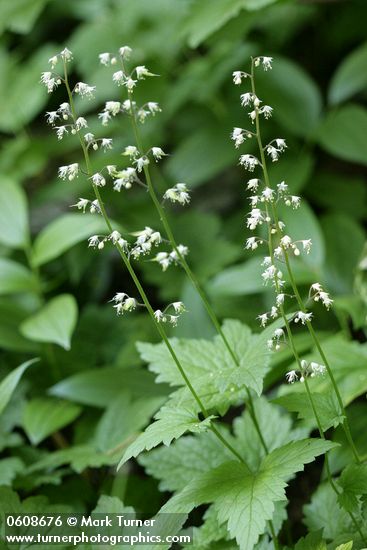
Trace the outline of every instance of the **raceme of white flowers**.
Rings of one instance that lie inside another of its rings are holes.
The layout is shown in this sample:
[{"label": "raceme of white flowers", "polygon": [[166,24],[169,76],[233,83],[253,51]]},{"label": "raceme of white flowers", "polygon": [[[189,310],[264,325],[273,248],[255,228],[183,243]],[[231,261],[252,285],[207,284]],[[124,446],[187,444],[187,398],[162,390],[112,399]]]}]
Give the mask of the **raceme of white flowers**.
[{"label": "raceme of white flowers", "polygon": [[[266,239],[263,235],[247,237],[245,249],[254,251],[265,244],[272,251],[264,257],[262,277],[264,285],[270,284],[275,292],[275,301],[268,311],[257,316],[262,328],[272,321],[282,316],[285,300],[295,300],[295,296],[284,291],[287,285],[282,269],[289,255],[298,256],[310,253],[312,245],[311,238],[296,240],[287,234],[284,222],[279,219],[277,207],[279,203],[296,210],[300,207],[301,201],[300,197],[289,193],[287,182],[281,181],[274,186],[270,185],[265,164],[267,156],[271,162],[277,162],[288,146],[283,138],[275,138],[265,145],[262,144],[257,133],[261,117],[268,118],[272,115],[273,108],[266,104],[255,94],[254,75],[257,67],[261,67],[266,71],[272,68],[272,58],[261,56],[253,59],[251,74],[243,71],[233,71],[233,81],[235,85],[250,83],[250,90],[240,94],[241,106],[249,109],[250,128],[235,127],[230,135],[237,150],[248,140],[255,138],[262,147],[259,158],[253,154],[241,153],[238,163],[250,172],[261,171],[262,176],[253,177],[248,180],[246,188],[251,193],[249,197],[250,207],[246,220],[246,227],[252,232],[264,225],[270,238]],[[287,373],[286,379],[289,383],[324,374],[325,367],[315,362],[307,363],[304,359],[301,363],[301,372],[291,371]],[[309,291],[309,301],[319,302],[329,310],[333,301],[320,283],[313,283]],[[276,351],[287,344],[285,332],[279,327],[267,341],[268,349]],[[312,322],[313,313],[306,310],[298,310],[290,318],[297,325],[306,325]]]},{"label": "raceme of white flowers", "polygon": [[[126,99],[119,101],[112,100],[106,101],[103,110],[97,115],[104,128],[113,118],[121,114],[143,123],[150,117],[162,112],[159,104],[154,101],[149,101],[140,106],[132,99],[133,92],[138,83],[148,77],[157,76],[143,65],[136,66],[129,72],[125,69],[132,52],[129,46],[122,46],[116,54],[106,52],[99,54],[99,60],[102,65],[116,67],[111,79],[116,84],[125,88],[127,95]],[[147,188],[147,184],[143,181],[144,171],[151,162],[157,163],[168,155],[160,146],[153,146],[147,151],[139,150],[137,146],[129,145],[122,152],[122,156],[129,160],[130,166],[107,165],[93,174],[84,171],[78,163],[61,166],[58,170],[59,178],[70,182],[76,180],[83,173],[95,188],[103,188],[111,183],[113,189],[118,192],[131,189],[135,183]],[[54,128],[58,141],[69,135],[77,135],[83,147],[88,151],[96,151],[100,149],[104,152],[113,149],[113,140],[107,137],[98,137],[88,130],[88,122],[86,118],[76,115],[70,102],[64,102],[55,110],[46,112],[46,121]],[[146,227],[141,231],[128,234],[136,237],[135,242],[129,242],[129,237],[125,238],[116,230],[109,235],[92,235],[88,240],[88,246],[100,250],[108,243],[119,246],[130,259],[137,260],[150,254],[153,249],[165,242],[158,231]],[[52,92],[62,83],[68,85],[67,66],[73,59],[73,53],[66,48],[49,59],[50,70],[41,73],[41,83],[45,85],[48,93]],[[180,265],[180,259],[188,254],[188,248],[180,243],[175,250],[157,252],[149,261],[157,262],[164,272],[170,265]],[[190,195],[186,183],[177,183],[163,193],[162,200],[185,205],[190,202]],[[186,309],[180,301],[167,305],[163,311],[157,310],[154,315],[158,322],[167,322],[175,326],[180,315]],[[123,293],[118,293],[114,299],[116,312],[120,315],[127,311],[131,311],[141,304]],[[72,206],[84,213],[102,214],[102,208],[97,199],[92,200],[80,197]],[[72,96],[78,96],[82,99],[93,99],[96,86],[83,82],[78,82],[69,90]]]}]

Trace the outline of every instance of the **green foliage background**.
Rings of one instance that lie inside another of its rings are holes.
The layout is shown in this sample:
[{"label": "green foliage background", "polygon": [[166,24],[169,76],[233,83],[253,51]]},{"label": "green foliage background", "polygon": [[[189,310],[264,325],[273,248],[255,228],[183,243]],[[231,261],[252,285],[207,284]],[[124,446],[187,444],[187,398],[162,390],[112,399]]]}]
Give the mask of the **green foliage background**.
[{"label": "green foliage background", "polygon": [[[63,182],[56,178],[58,166],[80,161],[76,139],[57,141],[45,124],[44,111],[56,108],[63,99],[58,90],[50,98],[38,81],[49,57],[66,46],[74,52],[73,77],[97,86],[96,99],[79,104],[97,136],[104,136],[95,113],[106,99],[118,99],[118,92],[97,62],[98,54],[127,44],[133,48],[135,64],[144,64],[161,77],[144,82],[137,92],[138,98],[159,102],[164,111],[142,127],[144,141],[171,153],[154,174],[156,186],[163,192],[169,184],[184,180],[193,190],[190,208],[171,210],[170,217],[177,239],[190,247],[190,262],[205,286],[220,318],[237,318],[258,331],[256,316],[265,309],[271,297],[261,282],[260,258],[245,252],[246,174],[237,166],[238,154],[229,138],[233,126],[243,126],[245,116],[231,78],[232,70],[246,69],[251,55],[271,55],[275,59],[273,71],[258,76],[259,95],[274,108],[274,115],[265,128],[266,135],[287,139],[287,155],[270,169],[272,179],[286,180],[292,191],[305,197],[300,212],[283,214],[294,238],[312,238],[313,252],[295,266],[300,286],[319,281],[331,292],[336,302],[332,314],[317,310],[318,326],[337,370],[336,375],[349,410],[362,454],[367,452],[362,419],[366,419],[367,361],[366,333],[365,228],[367,213],[367,82],[366,1],[324,2],[259,0],[2,0],[0,7],[0,127],[2,147],[0,154],[0,371],[3,382],[0,386],[0,486],[0,507],[16,498],[10,487],[24,499],[38,497],[38,511],[62,504],[70,510],[91,511],[102,495],[116,497],[139,512],[155,512],[168,500],[168,493],[186,486],[192,476],[182,468],[179,481],[166,464],[166,474],[159,473],[160,449],[116,473],[115,465],[132,439],[145,427],[169,394],[167,384],[154,384],[154,375],[145,367],[155,353],[135,343],[158,341],[145,312],[117,318],[108,302],[117,291],[135,292],[114,251],[97,252],[86,247],[86,237],[103,230],[102,220],[70,211],[69,206],[88,193],[88,181]],[[136,266],[157,308],[165,301],[182,299],[189,310],[173,333],[179,338],[210,338],[215,334],[200,303],[178,267],[164,273],[154,263],[142,262]],[[331,495],[321,487],[314,500],[305,507],[303,521],[300,507],[311,499],[320,471],[316,468],[304,482],[300,501],[290,513],[293,523],[287,531],[293,538],[327,526],[326,540],[337,540],[340,532],[314,512],[322,505],[332,510]],[[128,231],[160,224],[145,192],[137,189],[118,194],[108,189],[103,193],[112,218]],[[295,408],[285,391],[276,389],[292,361],[286,350],[274,358],[265,378],[265,388],[271,397],[306,420],[298,427],[306,435],[313,427],[307,410]],[[120,151],[132,141],[128,122],[120,119],[109,126],[116,150],[97,157],[100,164],[120,164]],[[337,472],[349,461],[346,449],[331,454],[332,471]],[[188,459],[195,451],[180,441],[170,451]],[[298,344],[306,357],[312,348],[308,335],[298,334]],[[199,548],[236,548],[229,541],[204,545]]]}]

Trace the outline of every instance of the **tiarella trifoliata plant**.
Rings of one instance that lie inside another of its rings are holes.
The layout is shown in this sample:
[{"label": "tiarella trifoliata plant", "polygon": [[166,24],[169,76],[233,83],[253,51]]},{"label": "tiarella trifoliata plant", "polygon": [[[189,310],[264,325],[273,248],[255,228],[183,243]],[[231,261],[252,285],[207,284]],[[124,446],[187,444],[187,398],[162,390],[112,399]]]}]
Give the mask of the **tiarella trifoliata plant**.
[{"label": "tiarella trifoliata plant", "polygon": [[[179,182],[167,186],[161,196],[154,185],[150,170],[169,154],[156,143],[145,146],[139,126],[161,112],[159,104],[149,100],[138,106],[133,92],[142,80],[157,76],[144,65],[131,67],[132,48],[123,45],[115,55],[107,52],[99,54],[99,63],[112,69],[110,82],[122,91],[119,100],[107,100],[98,116],[103,132],[113,118],[121,115],[131,127],[134,141],[119,152],[129,166],[106,165],[96,171],[93,156],[94,151],[110,151],[115,145],[110,137],[98,137],[90,131],[88,120],[78,113],[76,100],[89,101],[96,87],[81,81],[71,85],[69,77],[72,54],[67,48],[50,59],[50,70],[42,74],[41,81],[50,93],[62,85],[66,92],[65,100],[56,110],[47,112],[47,122],[54,128],[58,141],[73,136],[79,141],[84,160],[59,167],[59,179],[77,184],[80,177],[90,183],[90,196],[80,197],[72,207],[102,217],[106,227],[106,234],[90,234],[87,245],[99,252],[108,247],[115,247],[136,288],[137,295],[130,295],[122,289],[110,299],[118,317],[145,307],[162,340],[161,345],[139,344],[139,350],[160,382],[165,382],[174,388],[156,415],[153,423],[126,448],[120,465],[135,457],[175,495],[163,506],[162,512],[187,514],[200,504],[210,504],[205,519],[216,533],[210,541],[235,539],[242,550],[253,550],[258,542],[279,549],[278,535],[284,515],[285,488],[289,479],[317,456],[328,452],[335,444],[326,440],[317,402],[309,384],[312,378],[329,376],[337,399],[339,415],[357,462],[359,458],[352,439],[343,403],[331,369],[312,325],[313,313],[306,308],[293,276],[290,255],[298,256],[311,252],[311,239],[293,240],[278,215],[277,207],[280,202],[296,211],[300,204],[300,197],[290,194],[285,181],[271,187],[266,166],[266,156],[274,163],[287,148],[285,140],[278,137],[263,147],[260,130],[260,117],[270,118],[273,110],[256,96],[254,71],[259,65],[266,71],[271,69],[272,57],[253,58],[250,74],[238,70],[232,75],[236,86],[248,81],[251,88],[241,96],[241,106],[250,108],[248,129],[234,128],[232,136],[237,149],[248,139],[257,139],[260,155],[242,154],[239,163],[251,172],[261,170],[263,175],[249,180],[251,210],[247,218],[247,228],[252,231],[266,228],[265,232],[247,238],[246,249],[268,248],[263,263],[262,281],[275,289],[274,302],[269,311],[258,314],[261,332],[253,334],[250,329],[238,321],[228,320],[221,325],[200,282],[188,263],[189,248],[176,240],[166,212],[170,205],[187,206],[190,202],[190,192],[187,183]],[[172,265],[181,267],[197,292],[217,332],[213,340],[178,340],[168,338],[167,327],[175,328],[182,314],[190,315],[182,301],[173,301],[157,309],[153,308],[134,265],[142,259],[157,263],[165,273]],[[271,354],[284,346],[291,346],[297,366],[285,375],[289,384],[303,382],[322,438],[305,439],[307,431],[292,430],[290,421],[262,396],[263,380],[268,368]],[[112,222],[103,199],[104,188],[110,187],[120,196],[134,186],[138,186],[148,193],[162,230],[148,226],[128,231]],[[185,456],[184,446],[192,444],[197,456],[197,471],[190,482],[181,483],[179,477],[162,475],[157,464],[171,459],[174,453]],[[321,361],[300,359],[292,334],[293,324],[307,327],[319,352]],[[329,310],[333,301],[320,283],[316,282],[310,288],[307,301],[321,303]],[[217,419],[231,408],[245,405],[245,412],[233,422],[233,433]],[[343,506],[342,492],[332,477],[326,453],[325,463],[328,480]],[[346,508],[353,525],[363,540],[358,510]],[[162,460],[160,449],[140,455],[162,444],[170,446]],[[288,273],[290,287],[282,273]]]},{"label": "tiarella trifoliata plant", "polygon": [[[300,206],[302,198],[290,194],[287,183],[283,181],[273,184],[270,180],[267,166],[268,158],[272,162],[277,162],[281,154],[285,152],[287,146],[284,138],[276,138],[264,145],[261,133],[261,117],[268,119],[272,113],[272,107],[263,103],[256,93],[256,69],[261,66],[266,71],[272,68],[272,58],[260,56],[252,59],[250,72],[238,71],[233,72],[233,80],[235,85],[247,84],[247,91],[241,94],[241,106],[249,108],[250,129],[237,127],[233,131],[231,137],[237,149],[248,139],[256,139],[259,156],[242,154],[238,162],[250,172],[259,171],[259,177],[250,179],[247,183],[247,190],[252,194],[249,198],[251,209],[247,215],[246,224],[250,231],[259,231],[260,235],[247,238],[245,248],[253,251],[260,247],[264,247],[265,253],[262,263],[263,269],[262,277],[264,285],[271,285],[274,291],[274,301],[269,311],[259,314],[258,319],[263,329],[271,320],[282,319],[285,328],[276,328],[267,343],[269,350],[277,351],[287,344],[291,349],[297,366],[285,374],[286,381],[291,384],[298,382],[303,383],[314,415],[321,438],[325,439],[324,430],[320,417],[319,404],[314,397],[308,379],[328,375],[337,400],[338,412],[348,442],[357,464],[362,464],[353,440],[341,394],[328,361],[316,332],[312,324],[314,315],[310,308],[313,302],[320,302],[328,311],[333,304],[333,300],[320,283],[316,282],[310,285],[306,303],[302,297],[296,282],[292,266],[292,257],[310,253],[312,243],[306,234],[303,240],[294,240],[287,232],[286,224],[280,219],[278,209],[281,204],[296,211]],[[323,363],[301,359],[295,342],[293,325],[299,324],[307,328]],[[327,452],[325,458],[325,467],[328,480],[332,488],[339,497],[339,502],[343,505],[340,490],[332,478]],[[363,541],[364,539],[358,514],[345,504],[346,510]],[[285,279],[285,273],[288,277],[289,286]]]}]

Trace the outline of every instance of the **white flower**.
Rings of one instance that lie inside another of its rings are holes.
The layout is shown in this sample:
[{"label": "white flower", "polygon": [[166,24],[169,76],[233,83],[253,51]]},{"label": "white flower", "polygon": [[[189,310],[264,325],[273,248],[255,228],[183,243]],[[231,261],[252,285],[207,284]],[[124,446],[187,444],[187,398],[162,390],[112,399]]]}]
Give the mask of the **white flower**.
[{"label": "white flower", "polygon": [[170,200],[173,202],[177,202],[183,205],[190,203],[190,196],[186,184],[182,183],[178,183],[172,188],[167,189],[163,196],[163,199]]},{"label": "white flower", "polygon": [[106,52],[107,53],[103,53],[99,54],[99,59],[101,64],[107,66],[110,64],[111,60],[111,54]]},{"label": "white flower", "polygon": [[143,156],[134,160],[134,163],[136,163],[138,173],[139,171],[140,173],[143,169],[143,167],[149,165],[149,159],[145,156]]},{"label": "white flower", "polygon": [[275,266],[274,265],[270,265],[262,274],[262,277],[264,281],[265,285],[269,280],[273,280],[275,278],[276,274],[277,271]]},{"label": "white flower", "polygon": [[266,119],[270,118],[272,115],[272,111],[273,111],[272,107],[268,106],[269,105],[265,105],[259,109],[259,113],[263,114]]},{"label": "white flower", "polygon": [[58,112],[63,116],[61,117],[65,120],[69,120],[68,119],[71,114],[71,109],[69,103],[65,102],[63,102],[59,107]]},{"label": "white flower", "polygon": [[120,85],[124,84],[125,78],[124,72],[121,70],[119,70],[114,73],[112,78],[115,83],[120,86]]},{"label": "white flower", "polygon": [[274,197],[274,192],[271,188],[267,187],[263,190],[262,194],[262,198],[263,197],[265,201],[272,201]]},{"label": "white flower", "polygon": [[128,112],[130,112],[132,108],[134,108],[136,107],[136,103],[134,101],[130,101],[130,99],[128,99],[123,102],[121,107],[123,111]]},{"label": "white flower", "polygon": [[257,191],[260,181],[259,179],[250,179],[247,183],[247,190],[256,191]]},{"label": "white flower", "polygon": [[58,176],[63,180],[67,179],[71,181],[77,177],[78,177],[79,169],[79,165],[78,163],[74,163],[66,166],[61,166],[58,170]]},{"label": "white flower", "polygon": [[96,86],[91,86],[83,82],[79,82],[75,85],[74,90],[74,92],[78,94],[82,97],[86,97],[89,99],[91,99],[96,88]]},{"label": "white flower", "polygon": [[285,376],[288,383],[293,384],[297,379],[298,381],[298,376],[295,370],[292,370],[288,372]]},{"label": "white flower", "polygon": [[136,146],[130,145],[128,146],[126,146],[122,154],[122,155],[127,156],[131,157],[129,158],[134,158],[138,156],[139,154],[139,152]]},{"label": "white flower", "polygon": [[86,119],[82,117],[78,117],[76,121],[75,122],[75,127],[78,131],[83,128],[87,128],[88,126]]},{"label": "white flower", "polygon": [[[118,302],[113,306],[116,309],[117,315],[121,315],[126,311],[130,312],[136,308],[138,304],[136,300],[137,299],[132,298],[125,294],[122,300],[117,301],[116,299],[114,300]],[[117,294],[115,297],[116,298]]]},{"label": "white flower", "polygon": [[312,372],[311,374],[311,378],[312,377],[319,375],[324,375],[326,371],[326,367],[323,365],[319,364],[316,362],[311,362],[310,364],[310,368]]},{"label": "white flower", "polygon": [[281,238],[280,243],[281,244],[283,248],[287,249],[292,243],[292,238],[287,235],[285,235],[285,236]]},{"label": "white flower", "polygon": [[257,316],[257,319],[259,319],[260,323],[261,326],[264,327],[266,326],[268,320],[268,316],[267,313],[265,313]]},{"label": "white flower", "polygon": [[255,57],[254,63],[257,68],[261,63],[262,63],[264,70],[267,71],[267,70],[272,68],[272,63],[273,59],[272,57],[260,56],[256,58]]},{"label": "white flower", "polygon": [[116,244],[119,240],[121,238],[121,234],[116,230],[115,230],[109,235],[109,239],[113,242],[111,243]]},{"label": "white flower", "polygon": [[242,165],[248,170],[250,171],[254,171],[255,167],[260,164],[258,160],[255,156],[248,154],[243,154],[245,155],[241,155],[239,162]]},{"label": "white flower", "polygon": [[275,330],[273,335],[274,337],[274,338],[278,339],[278,340],[284,336],[284,332],[283,329],[279,328]]},{"label": "white flower", "polygon": [[100,244],[99,237],[98,235],[94,235],[90,237],[89,236],[88,242],[89,242],[88,246],[91,247],[96,247]]},{"label": "white flower", "polygon": [[130,56],[131,52],[132,54],[132,49],[128,46],[124,46],[119,48],[119,55],[120,55],[122,59],[124,59],[128,60]]},{"label": "white flower", "polygon": [[303,249],[307,254],[310,253],[311,248],[312,244],[311,238],[307,240],[303,240],[301,241],[303,248]]},{"label": "white flower", "polygon": [[152,73],[150,73],[148,69],[144,66],[136,66],[135,69],[136,75],[138,80],[144,79],[147,76],[156,76]]},{"label": "white flower", "polygon": [[281,293],[279,293],[278,295],[277,293],[276,299],[276,303],[278,307],[282,305],[283,305],[285,297],[285,294]]},{"label": "white flower", "polygon": [[112,139],[110,138],[103,138],[101,141],[101,145],[104,151],[106,151],[108,149],[112,149]]},{"label": "white flower", "polygon": [[90,133],[86,133],[84,136],[84,139],[85,141],[88,145],[94,142],[95,137],[94,134]]},{"label": "white flower", "polygon": [[311,322],[313,316],[311,312],[310,313],[306,313],[302,311],[298,311],[295,316],[294,318],[294,322],[297,323],[300,321],[304,326],[307,322]]},{"label": "white flower", "polygon": [[56,127],[55,127],[57,138],[60,140],[62,140],[64,136],[64,134],[68,134],[68,130],[67,130],[66,126],[58,126]]},{"label": "white flower", "polygon": [[119,191],[121,191],[121,187],[124,187],[126,189],[130,189],[132,185],[133,182],[137,180],[136,170],[132,167],[129,167],[124,170],[120,171],[113,175],[117,177],[118,178],[114,180],[114,190]]},{"label": "white flower", "polygon": [[181,313],[186,311],[184,303],[179,301],[180,302],[173,302],[172,305],[176,313],[180,314]]},{"label": "white flower", "polygon": [[275,138],[276,145],[278,149],[279,152],[283,152],[287,147],[285,140],[281,138],[277,138],[276,140]]},{"label": "white flower", "polygon": [[52,70],[54,69],[58,62],[58,57],[59,56],[55,55],[50,58],[49,58],[48,62],[51,64],[51,68]]},{"label": "white flower", "polygon": [[56,111],[52,111],[50,112],[46,112],[47,119],[47,123],[52,124],[56,123],[55,122],[59,117],[58,112]]},{"label": "white flower", "polygon": [[91,179],[94,185],[102,187],[103,186],[105,186],[106,182],[105,178],[99,173],[98,172],[94,174],[93,174],[90,179]]},{"label": "white flower", "polygon": [[277,185],[278,192],[281,194],[282,193],[286,192],[288,189],[288,185],[283,181]]},{"label": "white flower", "polygon": [[168,267],[169,267],[172,261],[172,260],[167,252],[159,252],[152,261],[154,261],[158,262],[161,266],[163,271],[166,271]]},{"label": "white flower", "polygon": [[95,200],[91,202],[90,207],[90,213],[101,213],[101,211],[99,203],[97,199],[95,199]]},{"label": "white flower", "polygon": [[244,130],[241,128],[235,127],[232,132],[231,137],[231,138],[235,143],[235,147],[238,148],[245,140],[244,134]]},{"label": "white flower", "polygon": [[60,79],[56,78],[53,77],[51,72],[43,72],[41,75],[41,83],[42,83],[46,86],[48,93],[50,93],[61,83]]},{"label": "white flower", "polygon": [[278,314],[279,314],[277,309],[274,305],[271,309],[270,314],[271,318],[273,319],[277,318]]},{"label": "white flower", "polygon": [[79,198],[78,202],[75,204],[70,206],[78,208],[79,210],[83,210],[83,213],[85,213],[86,208],[88,205],[90,201],[86,199],[82,198]]},{"label": "white flower", "polygon": [[249,92],[242,94],[240,97],[241,101],[241,105],[245,107],[246,106],[250,105],[253,100],[253,94],[250,92]]},{"label": "white flower", "polygon": [[279,153],[277,149],[273,146],[272,145],[268,145],[266,148],[267,155],[268,154],[271,158],[273,162],[276,162],[279,158]]},{"label": "white flower", "polygon": [[161,310],[157,310],[154,312],[154,316],[157,322],[164,322],[166,321],[166,317],[165,316]]},{"label": "white flower", "polygon": [[311,285],[311,290],[318,292],[321,292],[322,291],[322,287],[320,283],[315,283]]},{"label": "white flower", "polygon": [[148,109],[153,116],[157,113],[160,112],[161,112],[161,108],[160,108],[158,103],[154,102],[148,102],[147,105]]},{"label": "white flower", "polygon": [[248,75],[242,71],[235,71],[232,73],[233,79],[233,81],[235,85],[240,85],[242,82],[242,78],[246,78]]},{"label": "white flower", "polygon": [[159,147],[152,147],[151,150],[152,154],[156,161],[160,160],[163,156],[167,156],[165,152]]},{"label": "white flower", "polygon": [[118,101],[107,101],[105,105],[105,110],[113,116],[115,116],[120,112],[121,108],[121,103]]},{"label": "white flower", "polygon": [[248,249],[254,250],[257,249],[258,245],[258,241],[257,237],[251,237],[247,239],[246,242],[245,248]]},{"label": "white flower", "polygon": [[254,230],[257,226],[259,224],[261,225],[264,220],[263,214],[262,213],[260,209],[255,208],[254,210],[253,208],[246,222],[247,226],[250,230]]},{"label": "white flower", "polygon": [[179,318],[178,316],[170,315],[168,319],[169,319],[169,321],[172,325],[176,327],[177,325],[178,320]]},{"label": "white flower", "polygon": [[68,62],[72,59],[72,53],[68,48],[64,48],[60,53],[60,55],[63,59],[64,60]]}]

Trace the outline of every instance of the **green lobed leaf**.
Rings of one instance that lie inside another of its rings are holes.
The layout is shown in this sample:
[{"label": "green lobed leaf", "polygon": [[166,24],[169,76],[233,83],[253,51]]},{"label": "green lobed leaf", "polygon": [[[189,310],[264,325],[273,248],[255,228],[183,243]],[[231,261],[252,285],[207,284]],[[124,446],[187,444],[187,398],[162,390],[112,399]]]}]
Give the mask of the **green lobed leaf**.
[{"label": "green lobed leaf", "polygon": [[131,458],[139,455],[142,451],[151,449],[162,443],[168,447],[173,440],[178,438],[187,431],[198,433],[209,430],[213,416],[208,416],[204,421],[199,421],[196,415],[189,410],[178,408],[174,409],[163,406],[155,416],[155,422],[149,426],[126,450],[118,466],[118,469]]},{"label": "green lobed leaf", "polygon": [[337,104],[366,89],[367,83],[367,77],[365,69],[367,62],[367,43],[364,43],[344,58],[334,74],[331,81],[328,94],[329,102],[332,104]]},{"label": "green lobed leaf", "polygon": [[106,226],[104,220],[100,217],[87,214],[71,213],[73,214],[65,214],[53,221],[42,230],[35,239],[33,251],[33,263],[38,266],[42,265],[58,257],[79,242],[85,240],[94,234],[106,233]]},{"label": "green lobed leaf", "polygon": [[23,461],[16,457],[3,458],[5,459],[0,460],[0,485],[7,486],[11,486],[13,481],[19,473],[23,472],[24,466]]},{"label": "green lobed leaf", "polygon": [[15,181],[2,177],[0,188],[0,242],[12,248],[20,248],[26,246],[29,238],[28,217],[26,196],[23,190]]},{"label": "green lobed leaf", "polygon": [[69,448],[56,451],[48,454],[39,460],[32,463],[32,464],[28,469],[28,474],[45,470],[53,470],[67,464],[76,472],[80,473],[89,467],[94,468],[98,468],[105,465],[112,465],[116,463],[116,457],[97,451],[92,445],[84,445],[75,445]]},{"label": "green lobed leaf", "polygon": [[358,511],[358,495],[367,495],[367,464],[349,464],[343,471],[338,480],[338,484],[342,489],[342,493],[338,495],[338,500],[345,509],[353,512]]},{"label": "green lobed leaf", "polygon": [[25,362],[15,369],[2,380],[0,384],[0,414],[2,413],[9,401],[20,379],[27,368],[39,360],[40,359],[36,358]]},{"label": "green lobed leaf", "polygon": [[329,153],[343,160],[359,163],[367,165],[367,144],[365,138],[367,130],[367,110],[361,106],[353,105],[348,105],[329,113],[318,129],[316,137],[319,144]]},{"label": "green lobed leaf", "polygon": [[274,511],[274,503],[285,499],[286,480],[298,471],[303,470],[304,465],[313,461],[315,457],[331,449],[334,445],[328,441],[308,439],[291,443],[275,450],[265,457],[259,469],[255,472],[251,472],[245,464],[235,461],[227,462],[212,470],[197,477],[163,507],[162,511],[187,513],[199,505],[214,501],[220,522],[228,521],[228,529],[232,537],[236,538],[241,550],[252,550],[259,537],[264,531],[268,520],[272,518]]},{"label": "green lobed leaf", "polygon": [[75,298],[69,294],[64,294],[52,299],[37,312],[21,323],[20,330],[22,335],[33,341],[51,343],[55,343],[69,351],[71,344],[71,339],[77,320],[78,310]]},{"label": "green lobed leaf", "polygon": [[35,398],[28,402],[24,410],[23,417],[23,427],[32,444],[37,445],[47,437],[55,432],[73,422],[81,412],[81,407],[70,402],[47,398]]},{"label": "green lobed leaf", "polygon": [[301,538],[295,546],[294,550],[327,550],[326,544],[322,538],[322,531],[320,530],[309,533],[307,536]]}]

